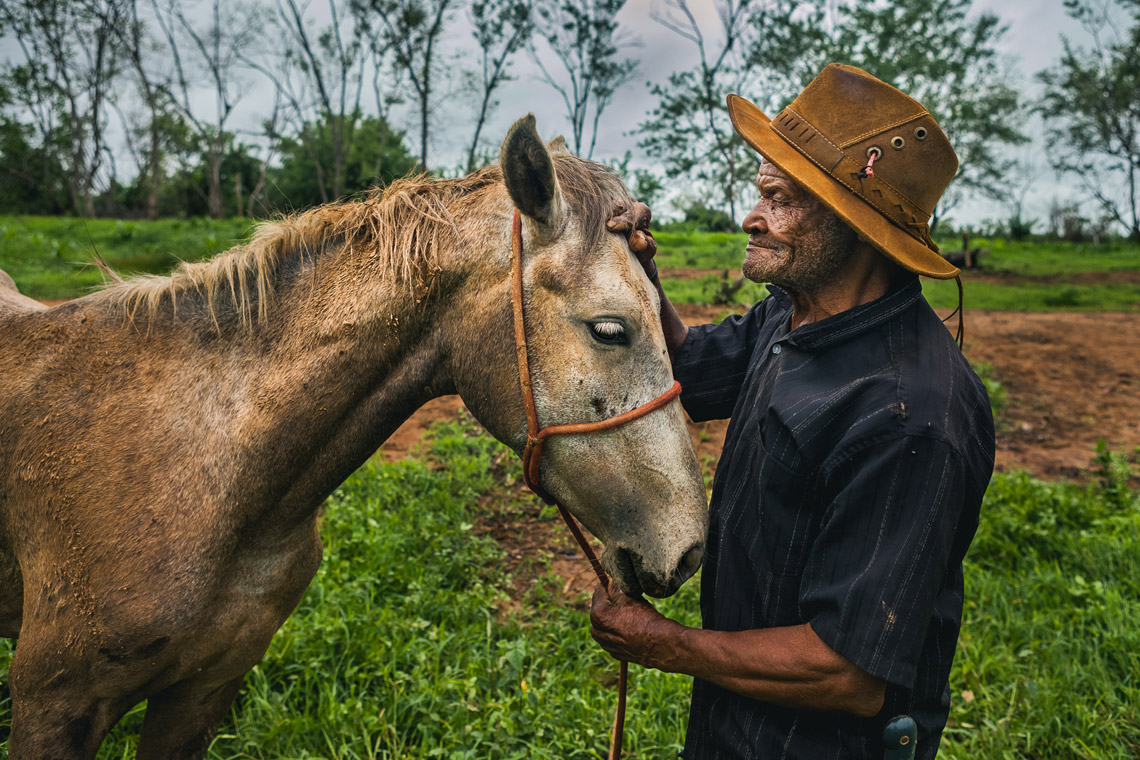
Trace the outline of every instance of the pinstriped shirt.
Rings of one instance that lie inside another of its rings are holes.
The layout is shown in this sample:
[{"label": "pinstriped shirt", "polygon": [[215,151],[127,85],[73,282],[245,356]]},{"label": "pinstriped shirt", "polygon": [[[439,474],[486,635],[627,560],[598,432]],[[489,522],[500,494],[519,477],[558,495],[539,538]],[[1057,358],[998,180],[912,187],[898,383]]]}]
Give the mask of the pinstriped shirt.
[{"label": "pinstriped shirt", "polygon": [[960,626],[963,600],[962,560],[976,529],[980,504],[993,469],[994,433],[987,392],[922,294],[916,278],[878,300],[790,331],[790,298],[777,289],[748,313],[692,329],[675,358],[673,371],[684,387],[682,403],[694,421],[732,417],[713,487],[701,596],[703,627],[731,631],[808,623],[828,646],[867,672],[888,682],[884,709],[874,718],[785,708],[753,700],[695,679],[684,756],[687,760],[731,758],[883,758],[882,729],[894,714],[909,713],[919,724],[918,758],[934,758],[949,709],[948,677]]}]

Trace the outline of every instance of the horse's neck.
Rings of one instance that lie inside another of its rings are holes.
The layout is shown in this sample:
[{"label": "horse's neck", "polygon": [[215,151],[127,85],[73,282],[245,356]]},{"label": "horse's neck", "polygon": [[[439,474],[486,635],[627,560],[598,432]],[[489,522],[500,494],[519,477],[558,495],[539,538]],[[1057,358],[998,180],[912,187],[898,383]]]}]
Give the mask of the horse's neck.
[{"label": "horse's neck", "polygon": [[376,282],[367,268],[351,257],[332,254],[286,288],[264,324],[254,328],[242,344],[248,390],[241,395],[250,421],[262,437],[259,447],[277,452],[280,461],[269,465],[281,472],[281,481],[293,483],[283,497],[288,507],[304,512],[312,508],[357,467],[422,404],[433,397],[453,391],[446,363],[446,331],[439,320],[448,310],[439,302],[447,293],[419,294],[405,283]]}]

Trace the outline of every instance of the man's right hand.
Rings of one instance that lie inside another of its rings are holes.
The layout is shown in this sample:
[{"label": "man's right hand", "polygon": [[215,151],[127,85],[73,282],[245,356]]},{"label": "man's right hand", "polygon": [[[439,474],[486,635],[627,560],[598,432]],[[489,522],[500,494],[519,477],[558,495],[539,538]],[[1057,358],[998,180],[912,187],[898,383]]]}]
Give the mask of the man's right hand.
[{"label": "man's right hand", "polygon": [[607,223],[607,229],[615,233],[624,234],[627,238],[628,244],[651,279],[655,279],[657,270],[653,259],[657,250],[657,245],[649,229],[651,218],[651,211],[647,205],[636,201],[619,201],[614,202],[613,215]]}]

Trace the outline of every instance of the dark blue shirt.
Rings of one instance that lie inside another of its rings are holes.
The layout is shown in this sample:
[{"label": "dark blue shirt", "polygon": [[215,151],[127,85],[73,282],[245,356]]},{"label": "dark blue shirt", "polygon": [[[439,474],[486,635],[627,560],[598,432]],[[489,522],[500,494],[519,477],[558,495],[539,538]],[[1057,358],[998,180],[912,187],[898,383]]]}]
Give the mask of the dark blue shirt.
[{"label": "dark blue shirt", "polygon": [[883,758],[882,729],[892,716],[908,712],[919,724],[918,758],[934,758],[949,709],[948,678],[960,626],[963,600],[962,559],[975,533],[981,501],[993,470],[994,432],[987,392],[922,294],[917,277],[878,300],[790,332],[791,300],[779,289],[744,315],[692,329],[674,360],[674,374],[684,385],[683,405],[694,421],[732,417],[713,487],[701,592],[703,627],[729,631],[806,624],[837,653],[888,684],[884,709],[874,719],[774,706],[695,679],[684,757],[690,760],[729,758]]}]

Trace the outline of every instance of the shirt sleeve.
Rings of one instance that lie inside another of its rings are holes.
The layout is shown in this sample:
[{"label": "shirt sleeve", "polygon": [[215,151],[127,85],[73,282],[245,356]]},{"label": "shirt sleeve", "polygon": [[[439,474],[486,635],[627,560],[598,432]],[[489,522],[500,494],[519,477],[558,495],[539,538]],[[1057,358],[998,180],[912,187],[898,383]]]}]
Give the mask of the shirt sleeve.
[{"label": "shirt sleeve", "polygon": [[949,577],[951,563],[962,561],[953,547],[965,507],[966,477],[961,459],[948,443],[933,437],[911,435],[869,444],[824,474],[824,497],[831,495],[817,539],[811,548],[800,587],[801,612],[816,634],[835,651],[871,675],[908,689],[913,686],[918,662],[939,595]]},{"label": "shirt sleeve", "polygon": [[686,411],[695,422],[728,418],[732,412],[747,372],[756,338],[765,320],[772,298],[757,302],[747,314],[732,314],[719,323],[689,327],[685,341],[674,356],[673,365],[674,377],[682,383],[681,401]]}]

